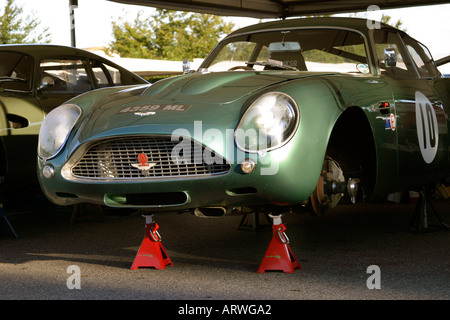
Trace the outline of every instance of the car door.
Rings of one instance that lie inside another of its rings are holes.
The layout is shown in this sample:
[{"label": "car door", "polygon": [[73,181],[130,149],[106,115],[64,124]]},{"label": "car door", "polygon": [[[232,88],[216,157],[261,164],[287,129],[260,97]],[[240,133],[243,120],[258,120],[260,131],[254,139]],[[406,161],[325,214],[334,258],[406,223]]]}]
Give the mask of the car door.
[{"label": "car door", "polygon": [[404,34],[392,30],[380,29],[374,32],[374,39],[379,62],[379,67],[382,75],[390,83],[394,97],[397,137],[398,174],[401,182],[405,185],[415,184],[420,185],[433,179],[432,174],[447,165],[448,161],[447,121],[443,103],[433,86],[433,76],[438,74],[426,68],[424,61],[424,51],[418,43]]},{"label": "car door", "polygon": [[86,61],[80,58],[59,58],[57,59],[46,59],[36,62],[40,66],[33,77],[37,77],[34,87],[28,93],[22,93],[16,92],[14,97],[1,97],[7,108],[12,107],[7,112],[7,117],[9,130],[8,135],[2,139],[8,165],[6,178],[9,185],[34,184],[36,179],[35,168],[35,162],[39,129],[46,114],[56,107],[79,94],[92,89],[92,82],[88,77]]},{"label": "car door", "polygon": [[34,61],[33,57],[27,54],[19,52],[5,50],[0,52],[0,74],[1,78],[0,85],[0,169],[0,184],[6,181],[10,183],[20,183],[27,180],[35,170],[35,166],[37,135],[41,123],[43,118],[43,114],[41,109],[33,94],[32,86]]}]

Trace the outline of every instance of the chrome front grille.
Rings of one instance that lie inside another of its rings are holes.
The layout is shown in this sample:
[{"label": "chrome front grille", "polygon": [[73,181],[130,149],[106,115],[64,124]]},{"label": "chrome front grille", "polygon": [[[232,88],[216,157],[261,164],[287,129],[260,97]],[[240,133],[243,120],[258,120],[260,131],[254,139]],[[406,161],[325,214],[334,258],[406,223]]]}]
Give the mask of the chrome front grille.
[{"label": "chrome front grille", "polygon": [[[226,174],[232,167],[222,158],[216,155],[209,149],[205,153],[205,146],[195,141],[183,137],[178,141],[171,141],[171,136],[154,136],[144,137],[134,137],[118,138],[102,141],[89,147],[71,169],[72,176],[83,179],[103,179],[107,180],[116,179],[139,179],[172,178],[190,176],[200,176]],[[205,159],[204,154],[213,156]]]}]

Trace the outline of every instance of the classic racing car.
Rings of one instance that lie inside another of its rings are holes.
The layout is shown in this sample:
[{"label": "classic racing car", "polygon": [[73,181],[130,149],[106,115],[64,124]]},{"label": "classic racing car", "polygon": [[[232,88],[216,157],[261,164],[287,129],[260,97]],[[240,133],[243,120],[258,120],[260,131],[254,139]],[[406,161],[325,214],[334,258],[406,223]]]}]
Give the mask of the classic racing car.
[{"label": "classic racing car", "polygon": [[256,24],[233,32],[217,45],[197,71],[159,81],[152,85],[101,89],[78,96],[49,113],[43,123],[39,134],[38,169],[41,186],[49,199],[59,205],[90,203],[122,208],[131,207],[151,212],[192,211],[201,216],[219,216],[249,210],[285,211],[310,203],[315,212],[321,213],[343,201],[376,200],[394,191],[415,188],[447,179],[450,173],[448,146],[448,116],[450,105],[450,80],[442,77],[426,47],[403,32],[385,24],[372,29],[364,19],[342,18],[304,18]]},{"label": "classic racing car", "polygon": [[64,102],[84,92],[98,88],[121,85],[147,83],[144,79],[105,59],[87,51],[70,47],[50,45],[0,45],[0,52],[0,163],[0,186],[3,193],[15,194],[18,188],[22,192],[24,187],[35,187],[39,190],[36,171],[36,162],[38,135],[40,126],[46,114]]}]

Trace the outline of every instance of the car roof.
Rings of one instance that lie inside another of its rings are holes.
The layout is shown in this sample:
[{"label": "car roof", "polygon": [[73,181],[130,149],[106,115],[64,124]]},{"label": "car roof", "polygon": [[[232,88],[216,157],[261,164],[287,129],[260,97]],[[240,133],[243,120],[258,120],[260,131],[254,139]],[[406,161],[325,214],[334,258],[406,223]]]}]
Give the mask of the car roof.
[{"label": "car roof", "polygon": [[[365,33],[369,30],[368,25],[368,20],[360,18],[331,17],[330,17],[314,17],[310,18],[302,18],[279,20],[261,23],[242,28],[231,33],[229,36],[237,35],[243,33],[253,32],[276,29],[303,27],[339,27],[353,29]],[[380,23],[380,27],[394,29],[392,30],[397,30],[397,29],[384,23]]]},{"label": "car roof", "polygon": [[79,48],[60,45],[46,44],[5,44],[0,46],[0,51],[5,51],[18,52],[28,54],[38,59],[45,57],[60,56],[83,56],[103,61],[108,61],[110,64],[115,65],[113,62],[91,52]]}]

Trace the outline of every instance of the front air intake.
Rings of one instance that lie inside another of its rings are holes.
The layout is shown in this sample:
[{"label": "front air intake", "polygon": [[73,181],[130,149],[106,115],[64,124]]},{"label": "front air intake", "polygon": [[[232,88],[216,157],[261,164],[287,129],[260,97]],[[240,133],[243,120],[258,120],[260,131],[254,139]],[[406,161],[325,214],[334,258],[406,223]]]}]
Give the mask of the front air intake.
[{"label": "front air intake", "polygon": [[[231,168],[229,163],[209,149],[194,140],[190,140],[186,154],[182,154],[178,152],[172,152],[175,147],[179,147],[180,141],[172,141],[170,136],[134,136],[109,139],[100,141],[89,146],[79,160],[75,160],[71,170],[72,177],[79,179],[104,180],[142,180],[162,178],[176,178],[192,176],[203,176],[225,174],[229,172]],[[212,155],[214,162],[203,160],[203,154]],[[187,139],[183,138],[184,147]]]}]

